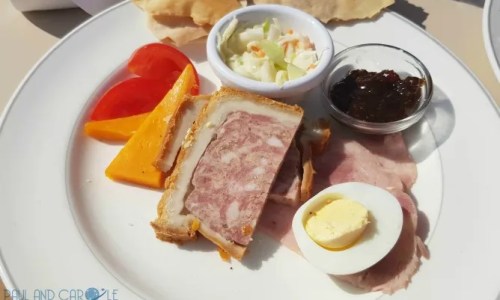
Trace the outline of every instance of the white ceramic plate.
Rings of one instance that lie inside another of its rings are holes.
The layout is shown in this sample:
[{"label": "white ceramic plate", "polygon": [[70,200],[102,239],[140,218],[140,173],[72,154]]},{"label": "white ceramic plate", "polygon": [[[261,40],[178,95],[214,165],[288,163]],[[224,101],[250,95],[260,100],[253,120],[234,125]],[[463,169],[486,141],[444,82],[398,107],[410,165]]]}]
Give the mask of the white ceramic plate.
[{"label": "white ceramic plate", "polygon": [[498,81],[500,82],[500,0],[486,0],[484,5],[483,12],[483,37],[487,54],[492,68],[493,69]]},{"label": "white ceramic plate", "polygon": [[[90,287],[112,299],[134,299],[193,299],[203,297],[209,299],[374,299],[378,294],[356,294],[315,269],[302,258],[263,235],[257,235],[244,262],[223,263],[212,245],[203,241],[182,247],[158,241],[148,223],[155,217],[159,192],[116,183],[105,178],[103,170],[121,146],[101,143],[83,136],[81,128],[93,95],[124,74],[120,71],[129,55],[139,46],[155,40],[145,27],[145,15],[131,3],[122,3],[96,16],[69,34],[37,64],[16,92],[2,118],[0,130],[0,235],[1,275],[8,289],[19,288],[30,300],[37,290],[52,290],[56,296],[67,297],[69,292],[82,295]],[[393,13],[385,13],[379,20],[346,26],[337,26],[331,30],[337,51],[347,46],[370,42],[393,44],[411,52],[426,64],[435,81],[435,97],[425,119],[405,134],[412,153],[418,163],[419,178],[412,191],[418,200],[419,209],[427,216],[429,227],[428,243],[432,258],[424,263],[408,289],[397,293],[392,297],[403,299],[494,299],[500,290],[500,242],[497,231],[500,226],[498,192],[498,170],[500,166],[500,119],[488,95],[472,74],[443,47],[415,26]],[[202,92],[211,92],[219,83],[206,63],[203,44],[195,44],[182,49],[195,63],[202,79]],[[306,96],[317,109],[319,92],[315,90]]]},{"label": "white ceramic plate", "polygon": [[72,0],[73,2],[88,13],[92,15],[94,15],[123,0]]}]

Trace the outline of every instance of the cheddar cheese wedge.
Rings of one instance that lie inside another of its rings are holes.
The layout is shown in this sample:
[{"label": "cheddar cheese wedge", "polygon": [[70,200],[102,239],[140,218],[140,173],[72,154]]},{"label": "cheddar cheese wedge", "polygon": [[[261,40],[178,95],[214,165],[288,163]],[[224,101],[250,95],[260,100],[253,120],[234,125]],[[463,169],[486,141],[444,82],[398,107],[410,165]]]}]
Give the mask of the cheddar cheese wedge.
[{"label": "cheddar cheese wedge", "polygon": [[137,130],[147,117],[149,113],[140,114],[126,117],[113,119],[96,121],[90,121],[86,122],[84,128],[85,134],[96,139],[107,141],[122,142],[127,142],[130,138]]},{"label": "cheddar cheese wedge", "polygon": [[154,166],[157,159],[159,150],[165,147],[166,137],[172,134],[180,107],[187,98],[191,89],[195,83],[195,77],[192,65],[187,65],[172,88],[162,100],[148,116],[141,125],[106,169],[105,174],[111,179],[154,188],[159,188],[163,187],[165,173]]}]

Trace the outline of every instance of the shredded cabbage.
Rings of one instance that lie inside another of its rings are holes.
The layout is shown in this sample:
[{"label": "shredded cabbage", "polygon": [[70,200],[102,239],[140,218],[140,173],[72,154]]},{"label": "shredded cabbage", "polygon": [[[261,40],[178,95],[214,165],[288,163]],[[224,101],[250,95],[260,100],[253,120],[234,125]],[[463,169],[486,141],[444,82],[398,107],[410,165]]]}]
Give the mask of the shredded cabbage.
[{"label": "shredded cabbage", "polygon": [[238,27],[238,19],[233,19],[223,33],[218,36],[218,49],[225,62],[232,70],[241,75],[256,80],[266,82],[274,82],[282,86],[286,81],[296,79],[305,75],[310,71],[314,69],[318,61],[317,54],[309,38],[291,30],[283,32],[277,19],[273,17],[272,22],[267,19],[261,24],[250,26],[243,25]]}]

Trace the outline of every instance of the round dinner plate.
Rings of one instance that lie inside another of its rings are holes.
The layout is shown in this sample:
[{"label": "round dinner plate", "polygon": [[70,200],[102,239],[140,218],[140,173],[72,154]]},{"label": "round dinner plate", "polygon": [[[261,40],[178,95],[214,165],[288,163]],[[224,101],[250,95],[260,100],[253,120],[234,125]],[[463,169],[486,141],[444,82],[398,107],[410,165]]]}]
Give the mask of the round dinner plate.
[{"label": "round dinner plate", "polygon": [[486,51],[492,68],[494,72],[499,83],[500,83],[500,0],[486,0],[484,5],[482,23],[483,21],[483,37]]},{"label": "round dinner plate", "polygon": [[[82,135],[82,126],[96,95],[122,76],[124,63],[135,49],[156,39],[147,29],[144,14],[130,2],[118,4],[94,17],[65,37],[36,65],[15,93],[1,119],[0,136],[0,274],[10,294],[14,290],[32,300],[36,294],[54,295],[54,299],[67,299],[71,294],[87,300],[93,295],[102,295],[100,299],[236,299],[375,299],[379,293],[360,293],[315,269],[304,259],[263,234],[256,234],[245,260],[231,264],[221,261],[214,246],[203,240],[180,247],[157,240],[148,222],[156,217],[156,208],[161,192],[113,182],[104,177],[104,168],[120,149],[120,145],[99,142]],[[412,190],[421,213],[418,220],[432,256],[425,260],[406,291],[402,290],[390,297],[404,299],[495,299],[500,291],[500,256],[498,183],[500,164],[500,118],[492,100],[478,81],[454,56],[424,32],[397,14],[386,12],[379,19],[329,27],[337,52],[346,47],[369,42],[392,44],[413,53],[427,66],[434,79],[435,93],[431,106],[422,121],[405,132],[405,138],[418,167],[418,179]],[[213,92],[220,84],[208,65],[203,41],[181,48],[195,64],[200,75],[202,92]],[[320,116],[320,92],[316,89],[305,95],[309,114]]]}]

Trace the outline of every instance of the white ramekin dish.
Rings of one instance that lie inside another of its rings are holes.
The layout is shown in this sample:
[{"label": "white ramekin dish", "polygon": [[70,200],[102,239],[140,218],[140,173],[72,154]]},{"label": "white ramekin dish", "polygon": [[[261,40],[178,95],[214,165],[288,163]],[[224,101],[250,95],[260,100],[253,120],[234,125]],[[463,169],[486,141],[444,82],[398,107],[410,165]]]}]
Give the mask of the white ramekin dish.
[{"label": "white ramekin dish", "polygon": [[[210,32],[207,41],[207,55],[208,61],[215,73],[220,79],[223,85],[273,98],[284,98],[298,95],[320,85],[327,73],[327,69],[333,56],[333,42],[329,32],[316,18],[300,10],[285,6],[279,5],[253,5],[233,11],[225,16],[216,23]],[[277,18],[282,28],[289,28],[303,35],[308,36],[315,46],[319,61],[317,67],[312,71],[300,78],[288,81],[281,86],[275,83],[259,81],[247,78],[238,74],[230,69],[223,60],[219,53],[217,45],[217,36],[222,34],[229,24],[235,17],[240,23],[253,24],[260,24],[267,19]]]}]

